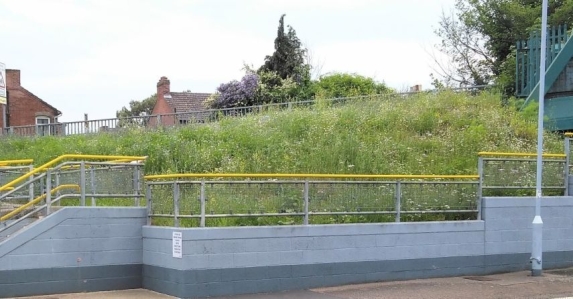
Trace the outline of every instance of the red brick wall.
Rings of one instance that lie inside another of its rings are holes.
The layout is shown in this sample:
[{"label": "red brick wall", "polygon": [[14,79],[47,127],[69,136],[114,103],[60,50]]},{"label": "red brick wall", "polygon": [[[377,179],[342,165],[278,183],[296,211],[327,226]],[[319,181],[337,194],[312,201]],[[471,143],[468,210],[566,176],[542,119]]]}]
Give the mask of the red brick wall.
[{"label": "red brick wall", "polygon": [[19,70],[6,70],[7,82],[7,88],[9,95],[9,126],[13,126],[36,125],[36,116],[46,116],[50,117],[50,123],[54,123],[57,112],[51,107],[42,101],[30,92],[21,86]]}]

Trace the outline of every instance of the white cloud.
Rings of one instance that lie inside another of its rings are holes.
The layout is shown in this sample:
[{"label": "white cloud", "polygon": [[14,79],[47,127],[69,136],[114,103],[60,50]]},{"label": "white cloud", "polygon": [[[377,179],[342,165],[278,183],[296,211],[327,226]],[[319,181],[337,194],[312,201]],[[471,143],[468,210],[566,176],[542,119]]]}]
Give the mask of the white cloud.
[{"label": "white cloud", "polygon": [[316,53],[324,61],[323,72],[353,72],[373,77],[395,88],[400,88],[417,84],[423,84],[425,88],[429,87],[429,75],[431,71],[428,54],[424,50],[422,45],[414,41],[406,41],[385,39],[328,44],[316,48]]},{"label": "white cloud", "polygon": [[275,8],[279,7],[285,10],[306,10],[311,9],[334,10],[346,10],[366,7],[369,5],[375,4],[376,1],[372,0],[351,0],[353,1],[345,0],[271,0],[273,1],[265,0],[257,0],[255,6],[261,8]]}]

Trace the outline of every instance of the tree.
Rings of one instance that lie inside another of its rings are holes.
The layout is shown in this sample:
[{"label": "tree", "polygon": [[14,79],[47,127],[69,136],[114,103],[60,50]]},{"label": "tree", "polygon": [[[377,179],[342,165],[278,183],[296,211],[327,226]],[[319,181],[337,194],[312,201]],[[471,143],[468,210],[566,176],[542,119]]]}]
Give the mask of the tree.
[{"label": "tree", "polygon": [[259,79],[257,74],[252,73],[248,73],[239,81],[234,80],[230,82],[221,84],[217,89],[217,92],[208,99],[208,102],[211,108],[219,109],[226,108],[252,106],[255,102],[259,85]]},{"label": "tree", "polygon": [[356,74],[340,73],[332,73],[320,77],[314,86],[317,96],[327,99],[349,97],[363,95],[381,94],[391,92],[391,89],[387,87],[384,83],[377,83],[374,79]]},{"label": "tree", "polygon": [[308,51],[302,45],[293,28],[287,25],[289,31],[285,33],[284,19],[285,15],[281,15],[277,35],[275,42],[275,52],[265,58],[265,63],[255,71],[252,67],[245,65],[245,76],[239,81],[234,80],[220,85],[217,90],[206,102],[207,106],[215,109],[250,106],[271,103],[278,103],[297,100],[306,100],[314,96],[310,71],[311,67],[305,60]]},{"label": "tree", "polygon": [[[456,0],[455,9],[453,15],[442,14],[438,28],[435,32],[443,41],[437,46],[438,50],[449,57],[449,62],[443,64],[434,57],[437,63],[436,74],[448,83],[462,85],[480,85],[494,83],[504,85],[506,93],[510,94],[514,92],[515,78],[515,64],[508,60],[515,59],[515,51],[514,46],[518,40],[526,40],[532,30],[540,30],[541,0]],[[554,26],[562,24],[571,25],[573,20],[573,0],[554,0],[549,3],[549,25]]]},{"label": "tree", "polygon": [[288,31],[285,35],[284,20],[285,15],[280,16],[277,36],[274,43],[275,47],[275,52],[270,56],[266,56],[264,65],[259,68],[259,72],[275,72],[283,79],[292,78],[295,82],[300,83],[304,80],[305,72],[309,72],[308,67],[305,62],[305,58],[307,51],[302,45],[296,34],[296,32],[289,24]]},{"label": "tree", "polygon": [[145,99],[140,101],[133,100],[129,102],[129,109],[124,106],[120,110],[116,112],[116,117],[120,119],[119,126],[125,126],[129,124],[141,125],[145,126],[149,120],[149,116],[151,115],[156,102],[157,102],[157,94],[153,94]]}]

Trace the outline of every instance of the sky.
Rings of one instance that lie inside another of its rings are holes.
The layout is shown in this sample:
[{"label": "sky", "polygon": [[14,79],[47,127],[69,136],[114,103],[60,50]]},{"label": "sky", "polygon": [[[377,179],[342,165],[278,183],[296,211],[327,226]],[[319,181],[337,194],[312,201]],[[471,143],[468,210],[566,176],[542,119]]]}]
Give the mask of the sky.
[{"label": "sky", "polygon": [[141,100],[156,92],[156,84],[161,76],[167,76],[171,82],[171,91],[214,92],[221,83],[240,79],[244,73],[243,68],[245,64],[259,67],[264,61],[264,56],[273,54],[279,17],[286,13],[285,24],[293,27],[302,43],[310,52],[315,76],[336,72],[355,73],[373,78],[401,91],[420,83],[425,90],[431,88],[430,74],[434,66],[431,54],[440,40],[435,33],[441,13],[452,11],[455,0],[50,0],[0,0],[0,62],[6,63],[6,69],[21,69],[21,82],[24,87],[61,111],[60,122],[83,120],[85,112],[90,119],[115,118],[115,112],[133,100]]}]

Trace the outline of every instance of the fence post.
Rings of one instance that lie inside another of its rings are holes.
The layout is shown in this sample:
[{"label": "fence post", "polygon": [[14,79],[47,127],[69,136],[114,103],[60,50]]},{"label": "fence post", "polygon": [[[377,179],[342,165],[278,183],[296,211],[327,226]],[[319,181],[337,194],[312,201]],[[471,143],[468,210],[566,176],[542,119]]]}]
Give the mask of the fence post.
[{"label": "fence post", "polygon": [[395,200],[395,209],[396,211],[395,222],[401,222],[401,191],[402,187],[401,185],[401,181],[397,181],[396,183],[396,187],[395,192],[396,193]]},{"label": "fence post", "polygon": [[571,153],[570,142],[571,138],[567,137],[565,139],[565,152],[566,156],[565,163],[564,175],[565,179],[565,191],[564,195],[567,196],[572,194],[568,193],[570,192],[569,187],[569,177],[570,173],[569,168],[571,164],[572,166],[571,159]]},{"label": "fence post", "polygon": [[[29,179],[30,183],[29,184],[29,201],[32,201],[34,198],[34,183],[32,182],[34,179],[34,175],[31,175]],[[29,169],[30,172],[33,171],[34,166],[30,164]]]},{"label": "fence post", "polygon": [[93,164],[90,168],[90,184],[92,192],[91,202],[91,206],[96,206],[96,200],[95,196],[96,192],[95,179],[95,172]]},{"label": "fence post", "polygon": [[203,180],[201,181],[200,190],[200,227],[205,227],[205,217],[206,206],[205,191],[205,181]]},{"label": "fence post", "polygon": [[151,225],[152,206],[151,186],[150,184],[146,184],[146,198],[147,216],[147,225]]},{"label": "fence post", "polygon": [[51,170],[47,170],[46,175],[46,216],[49,216],[51,212],[51,191],[52,187],[51,176]]},{"label": "fence post", "polygon": [[174,225],[175,227],[179,227],[179,195],[180,197],[179,190],[179,184],[176,182],[174,182],[173,186],[174,202],[173,200],[174,208]]},{"label": "fence post", "polygon": [[141,192],[140,177],[140,171],[141,165],[136,165],[138,166],[134,166],[133,178],[134,188],[135,193],[134,196],[134,200],[135,206],[139,207],[140,205],[140,196]]},{"label": "fence post", "polygon": [[309,183],[308,179],[306,179],[304,185],[304,219],[303,221],[304,225],[308,225],[309,223]]},{"label": "fence post", "polygon": [[80,164],[80,206],[85,206],[85,197],[86,193],[85,190],[86,180],[85,175],[86,177],[85,170],[85,161],[81,161]]},{"label": "fence post", "polygon": [[484,169],[484,162],[483,157],[478,157],[478,179],[477,200],[477,209],[478,211],[477,220],[483,220],[482,210],[483,194]]}]

